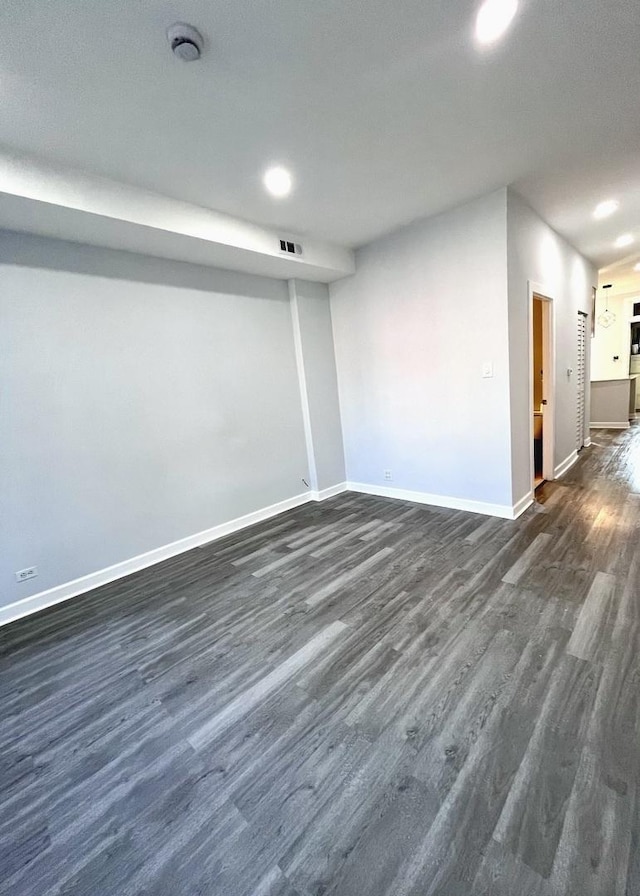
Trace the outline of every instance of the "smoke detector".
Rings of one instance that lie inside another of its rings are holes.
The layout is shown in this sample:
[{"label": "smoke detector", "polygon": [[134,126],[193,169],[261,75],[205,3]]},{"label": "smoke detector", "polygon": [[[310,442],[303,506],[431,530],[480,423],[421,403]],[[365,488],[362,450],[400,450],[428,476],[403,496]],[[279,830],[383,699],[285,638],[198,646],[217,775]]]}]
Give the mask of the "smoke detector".
[{"label": "smoke detector", "polygon": [[184,23],[176,23],[167,29],[167,37],[172,50],[175,56],[186,62],[197,61],[201,56],[204,42],[202,36],[194,27]]}]

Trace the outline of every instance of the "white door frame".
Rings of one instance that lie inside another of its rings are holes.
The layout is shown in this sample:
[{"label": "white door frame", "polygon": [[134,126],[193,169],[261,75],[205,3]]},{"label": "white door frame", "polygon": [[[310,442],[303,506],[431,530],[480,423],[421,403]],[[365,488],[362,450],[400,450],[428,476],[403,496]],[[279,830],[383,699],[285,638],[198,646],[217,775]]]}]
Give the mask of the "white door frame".
[{"label": "white door frame", "polygon": [[555,353],[555,304],[552,290],[544,285],[528,280],[529,370],[530,469],[532,488],[535,480],[534,441],[534,392],[533,369],[533,304],[534,298],[542,301],[543,351],[543,395],[547,401],[543,415],[543,478],[548,481],[555,479],[555,418],[556,396]]}]

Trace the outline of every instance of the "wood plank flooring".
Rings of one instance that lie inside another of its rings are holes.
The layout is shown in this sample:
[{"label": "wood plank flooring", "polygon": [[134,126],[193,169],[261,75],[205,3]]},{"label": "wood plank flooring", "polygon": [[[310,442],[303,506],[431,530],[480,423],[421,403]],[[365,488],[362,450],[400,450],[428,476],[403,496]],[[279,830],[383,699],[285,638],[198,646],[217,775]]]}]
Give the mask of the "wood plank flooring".
[{"label": "wood plank flooring", "polygon": [[515,523],[351,493],[298,509],[0,630],[0,894],[98,896],[547,896],[640,896],[640,427],[623,433],[600,432],[565,479],[539,489],[537,504]]}]

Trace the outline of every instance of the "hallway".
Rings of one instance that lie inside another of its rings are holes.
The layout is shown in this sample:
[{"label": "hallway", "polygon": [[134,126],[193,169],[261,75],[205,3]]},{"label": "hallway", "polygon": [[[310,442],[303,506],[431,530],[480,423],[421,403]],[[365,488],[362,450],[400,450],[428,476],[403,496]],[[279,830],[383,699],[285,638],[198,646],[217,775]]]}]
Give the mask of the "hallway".
[{"label": "hallway", "polygon": [[565,478],[538,490],[538,503],[515,522],[351,493],[296,509],[1,630],[0,894],[302,896],[635,896],[640,893],[640,801],[636,794],[640,757],[640,426],[623,433],[600,431]]}]

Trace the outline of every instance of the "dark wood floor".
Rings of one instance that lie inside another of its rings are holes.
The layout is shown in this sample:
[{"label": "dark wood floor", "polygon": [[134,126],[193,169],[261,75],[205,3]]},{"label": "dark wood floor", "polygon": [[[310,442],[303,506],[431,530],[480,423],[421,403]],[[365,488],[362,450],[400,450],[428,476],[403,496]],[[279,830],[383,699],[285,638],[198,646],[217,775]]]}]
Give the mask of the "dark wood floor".
[{"label": "dark wood floor", "polygon": [[516,522],[350,494],[297,510],[1,630],[0,894],[295,896],[557,896],[638,896],[640,892],[640,708],[640,428],[618,434],[601,432],[565,479],[539,490],[539,503]]}]

